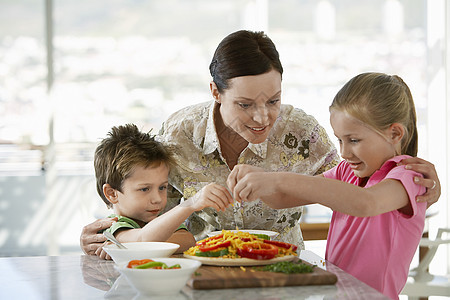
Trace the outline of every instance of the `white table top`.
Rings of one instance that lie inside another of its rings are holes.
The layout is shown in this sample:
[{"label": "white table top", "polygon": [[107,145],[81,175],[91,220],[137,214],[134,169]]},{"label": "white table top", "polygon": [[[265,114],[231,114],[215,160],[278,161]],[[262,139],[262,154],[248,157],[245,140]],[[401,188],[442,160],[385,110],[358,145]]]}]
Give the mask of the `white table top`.
[{"label": "white table top", "polygon": [[[114,268],[114,262],[102,260],[95,256],[80,255],[82,256],[49,256],[27,257],[6,257],[0,258],[0,299],[137,299],[143,299]],[[334,285],[283,287],[259,288],[220,289],[214,290],[194,290],[186,286],[175,299],[293,299],[388,299],[382,294],[335,266],[308,250],[302,250],[300,258],[327,270],[337,275],[339,281]]]}]

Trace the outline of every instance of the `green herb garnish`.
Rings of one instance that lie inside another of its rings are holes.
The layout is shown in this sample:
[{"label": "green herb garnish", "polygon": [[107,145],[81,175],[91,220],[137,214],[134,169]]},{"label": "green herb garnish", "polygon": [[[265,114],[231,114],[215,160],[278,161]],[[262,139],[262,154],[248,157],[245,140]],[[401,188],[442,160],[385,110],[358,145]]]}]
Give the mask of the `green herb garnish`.
[{"label": "green herb garnish", "polygon": [[283,273],[287,274],[302,273],[312,273],[314,268],[317,266],[313,265],[306,264],[300,261],[296,262],[293,262],[287,261],[285,262],[279,262],[274,264],[270,264],[262,267],[254,267],[255,270],[260,271],[266,271]]}]

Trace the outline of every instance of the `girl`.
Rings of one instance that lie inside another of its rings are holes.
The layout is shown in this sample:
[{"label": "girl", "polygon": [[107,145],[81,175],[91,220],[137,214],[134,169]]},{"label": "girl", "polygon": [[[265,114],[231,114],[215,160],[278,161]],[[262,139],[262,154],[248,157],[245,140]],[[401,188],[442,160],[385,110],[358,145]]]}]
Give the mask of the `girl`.
[{"label": "girl", "polygon": [[403,158],[417,156],[417,135],[415,107],[409,88],[400,77],[377,73],[364,73],[355,77],[345,84],[335,97],[330,107],[330,121],[340,146],[340,152],[343,160],[338,166],[315,177],[291,173],[264,173],[254,167],[240,165],[233,170],[228,179],[228,184],[236,200],[241,201],[252,201],[259,198],[273,208],[283,208],[316,203],[330,207],[333,211],[327,242],[326,253],[327,260],[393,299],[397,299],[407,279],[409,267],[421,237],[424,225],[426,204],[416,202],[416,196],[424,193],[426,188],[414,184],[412,178],[421,175],[398,164]]}]

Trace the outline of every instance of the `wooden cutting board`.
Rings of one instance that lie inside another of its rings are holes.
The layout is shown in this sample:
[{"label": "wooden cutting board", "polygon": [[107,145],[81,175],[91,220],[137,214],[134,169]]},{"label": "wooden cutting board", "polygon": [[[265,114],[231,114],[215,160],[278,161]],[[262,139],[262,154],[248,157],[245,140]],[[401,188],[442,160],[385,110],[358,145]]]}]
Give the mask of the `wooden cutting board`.
[{"label": "wooden cutting board", "polygon": [[202,265],[192,276],[186,284],[194,289],[215,289],[238,288],[263,287],[297,286],[306,285],[331,285],[337,282],[337,275],[315,266],[313,273],[297,274],[289,274],[261,271],[254,270],[254,267],[226,267]]}]

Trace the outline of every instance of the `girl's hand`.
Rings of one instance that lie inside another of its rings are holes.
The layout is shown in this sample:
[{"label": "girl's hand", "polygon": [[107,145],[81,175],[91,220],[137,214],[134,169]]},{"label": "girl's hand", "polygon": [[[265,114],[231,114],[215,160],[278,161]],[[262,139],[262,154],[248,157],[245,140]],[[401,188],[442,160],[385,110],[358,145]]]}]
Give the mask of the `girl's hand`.
[{"label": "girl's hand", "polygon": [[211,207],[217,210],[224,211],[229,205],[233,203],[233,199],[229,191],[224,187],[215,183],[210,183],[204,187],[192,197],[189,199],[185,205],[192,205],[194,210],[198,211],[206,207]]},{"label": "girl's hand", "polygon": [[426,160],[421,159],[417,157],[410,158],[404,159],[398,165],[405,165],[405,168],[415,171],[419,173],[423,174],[424,178],[419,177],[415,177],[414,180],[415,183],[428,188],[425,194],[416,197],[417,202],[427,202],[427,207],[429,207],[436,202],[437,202],[441,194],[441,188],[439,179],[434,165]]},{"label": "girl's hand", "polygon": [[264,172],[264,169],[257,167],[249,165],[244,164],[240,164],[235,166],[229,175],[227,179],[227,185],[229,189],[233,192],[236,185],[246,174],[253,172]]},{"label": "girl's hand", "polygon": [[[233,194],[235,200],[240,202],[245,201],[254,201],[260,199],[267,203],[270,206],[270,196],[274,195],[276,191],[277,182],[278,174],[270,172],[249,172],[244,176],[240,178],[232,190]],[[267,200],[265,197],[269,197]]]}]

